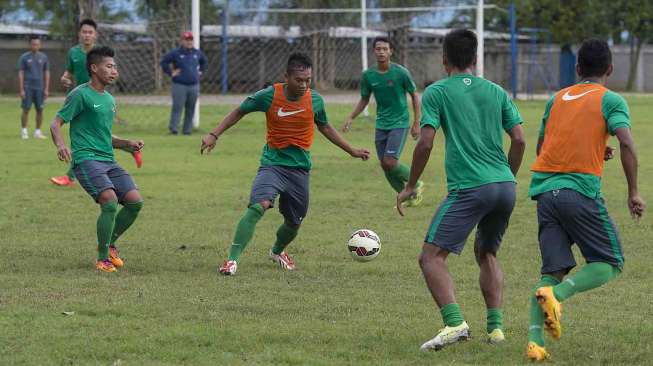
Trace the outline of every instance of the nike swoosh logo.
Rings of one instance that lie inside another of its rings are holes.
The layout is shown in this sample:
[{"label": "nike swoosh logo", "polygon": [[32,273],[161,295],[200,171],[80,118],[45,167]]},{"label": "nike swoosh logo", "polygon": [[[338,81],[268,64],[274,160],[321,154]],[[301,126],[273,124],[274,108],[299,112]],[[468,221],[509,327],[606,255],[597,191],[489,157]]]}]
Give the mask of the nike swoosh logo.
[{"label": "nike swoosh logo", "polygon": [[282,108],[279,108],[278,111],[277,115],[280,117],[283,117],[293,115],[304,111],[305,109],[298,110],[294,111],[290,111],[284,112]]},{"label": "nike swoosh logo", "polygon": [[102,105],[100,104],[96,104],[98,105],[94,104],[93,107],[96,108],[100,107]]},{"label": "nike swoosh logo", "polygon": [[594,91],[598,91],[600,89],[593,89],[583,93],[575,95],[570,95],[568,90],[562,97],[562,99],[565,101],[569,101],[577,99],[582,97],[585,95]]}]

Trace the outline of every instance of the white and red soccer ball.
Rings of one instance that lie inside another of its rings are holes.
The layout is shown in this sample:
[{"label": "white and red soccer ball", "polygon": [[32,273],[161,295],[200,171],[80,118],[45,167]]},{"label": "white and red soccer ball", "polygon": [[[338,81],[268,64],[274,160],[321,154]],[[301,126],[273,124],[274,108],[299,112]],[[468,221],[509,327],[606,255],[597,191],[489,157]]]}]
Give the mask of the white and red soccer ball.
[{"label": "white and red soccer ball", "polygon": [[379,255],[381,242],[378,235],[374,232],[367,229],[362,229],[354,232],[351,236],[347,244],[348,249],[351,255],[354,260],[363,262],[370,261],[377,257]]}]

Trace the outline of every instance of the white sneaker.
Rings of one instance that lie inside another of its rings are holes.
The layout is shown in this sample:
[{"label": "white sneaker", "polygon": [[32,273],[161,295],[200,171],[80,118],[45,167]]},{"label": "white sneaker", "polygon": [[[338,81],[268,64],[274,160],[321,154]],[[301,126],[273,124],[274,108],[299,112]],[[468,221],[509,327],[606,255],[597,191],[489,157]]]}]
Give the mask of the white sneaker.
[{"label": "white sneaker", "polygon": [[48,138],[44,135],[42,133],[40,130],[36,130],[34,133],[34,138],[42,139],[46,139]]},{"label": "white sneaker", "polygon": [[29,138],[29,135],[26,129],[22,130],[21,131],[21,139],[23,139],[24,140]]},{"label": "white sneaker", "polygon": [[434,350],[438,351],[446,346],[457,343],[457,342],[466,340],[471,337],[471,333],[469,327],[465,321],[458,326],[454,327],[446,326],[444,329],[440,330],[438,334],[432,339],[424,343],[420,348],[421,351],[425,351]]},{"label": "white sneaker", "polygon": [[270,249],[269,255],[271,260],[279,265],[282,269],[289,270],[294,270],[295,268],[295,264],[293,259],[284,251],[278,255],[273,253]]}]

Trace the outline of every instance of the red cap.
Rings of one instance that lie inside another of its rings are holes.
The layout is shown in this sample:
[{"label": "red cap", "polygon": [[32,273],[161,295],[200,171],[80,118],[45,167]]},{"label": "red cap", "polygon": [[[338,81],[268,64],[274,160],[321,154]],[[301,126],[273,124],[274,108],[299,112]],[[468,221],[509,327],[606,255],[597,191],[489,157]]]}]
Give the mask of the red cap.
[{"label": "red cap", "polygon": [[182,39],[193,39],[193,33],[189,31],[186,31],[182,33]]}]

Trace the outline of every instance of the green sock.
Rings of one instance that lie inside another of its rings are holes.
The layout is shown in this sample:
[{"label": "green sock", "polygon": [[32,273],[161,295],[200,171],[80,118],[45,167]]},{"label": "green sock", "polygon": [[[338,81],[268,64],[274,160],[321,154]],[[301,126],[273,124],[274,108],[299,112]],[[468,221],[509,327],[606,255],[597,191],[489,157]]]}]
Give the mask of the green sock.
[{"label": "green sock", "polygon": [[534,294],[537,289],[541,287],[554,286],[560,283],[555,277],[548,275],[543,275],[531,293],[530,300],[529,325],[528,336],[528,340],[537,344],[540,346],[544,346],[544,332],[543,328],[544,318],[541,308]]},{"label": "green sock", "polygon": [[464,321],[459,304],[455,303],[451,303],[444,306],[440,309],[441,314],[445,325],[447,326],[454,327],[460,325]]},{"label": "green sock", "polygon": [[260,204],[255,204],[250,206],[240,220],[237,226],[232,245],[231,244],[228,260],[238,261],[241,254],[253,236],[257,222],[262,218],[265,211]]},{"label": "green sock", "polygon": [[97,221],[98,256],[98,260],[103,260],[108,259],[108,250],[111,237],[114,227],[117,208],[117,201],[110,201],[101,205],[101,211]]},{"label": "green sock", "polygon": [[66,174],[72,182],[73,181],[76,179],[76,178],[73,167],[73,164],[71,164],[69,168],[69,169]]},{"label": "green sock", "polygon": [[574,274],[555,286],[553,290],[555,297],[561,302],[578,293],[597,288],[615,278],[620,272],[619,268],[610,264],[601,262],[594,262],[587,264]]},{"label": "green sock", "polygon": [[130,227],[137,217],[143,205],[143,201],[139,201],[137,202],[130,202],[124,203],[123,207],[118,213],[115,219],[115,224],[111,238],[111,245],[115,244],[116,240]]},{"label": "green sock", "polygon": [[495,329],[503,329],[503,319],[502,310],[499,308],[494,308],[492,309],[487,309],[487,334],[491,333]]},{"label": "green sock", "polygon": [[394,190],[398,193],[404,189],[405,185],[409,178],[410,173],[410,169],[404,164],[399,163],[391,170],[385,172],[386,178]]},{"label": "green sock", "polygon": [[277,255],[281,254],[290,242],[297,236],[298,232],[298,227],[293,227],[288,225],[284,222],[279,228],[276,235],[277,239],[272,249],[272,252]]}]

